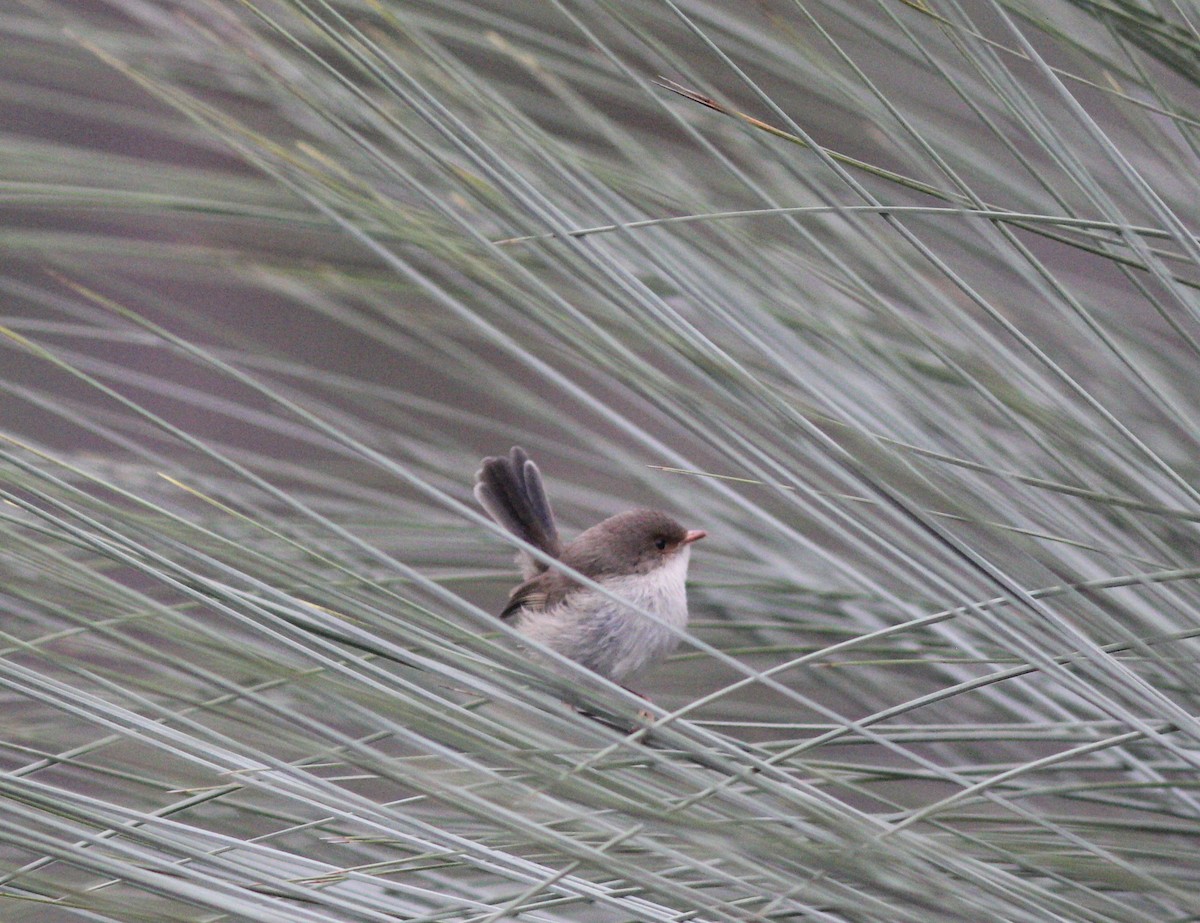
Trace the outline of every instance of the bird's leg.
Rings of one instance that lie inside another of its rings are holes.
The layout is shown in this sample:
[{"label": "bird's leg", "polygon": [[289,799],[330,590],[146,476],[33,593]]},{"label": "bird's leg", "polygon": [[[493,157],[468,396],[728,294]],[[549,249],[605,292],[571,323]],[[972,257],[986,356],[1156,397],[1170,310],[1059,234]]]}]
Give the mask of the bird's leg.
[{"label": "bird's leg", "polygon": [[[628,733],[638,730],[637,727],[626,727],[610,719],[590,711],[578,705],[570,704],[570,708],[579,714],[620,731]],[[647,709],[643,708],[638,710],[637,716],[642,723],[652,723],[656,717]],[[621,684],[621,688],[635,696],[649,702],[653,701],[646,695]]]},{"label": "bird's leg", "polygon": [[[638,710],[638,717],[643,721],[648,723],[653,721],[655,716],[648,709],[642,708]],[[651,697],[623,685],[620,687],[635,696],[639,697],[647,702],[652,703]]]}]

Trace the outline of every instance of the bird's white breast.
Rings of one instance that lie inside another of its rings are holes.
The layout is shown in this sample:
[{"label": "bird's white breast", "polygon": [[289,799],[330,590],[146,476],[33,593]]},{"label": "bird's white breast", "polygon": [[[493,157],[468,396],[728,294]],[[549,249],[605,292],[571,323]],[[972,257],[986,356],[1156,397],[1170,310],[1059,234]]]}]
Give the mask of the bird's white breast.
[{"label": "bird's white breast", "polygon": [[[541,612],[523,612],[518,628],[522,633],[567,657],[617,682],[670,653],[679,640],[671,629],[683,629],[688,619],[685,583],[691,547],[683,546],[664,563],[648,573],[602,579],[601,585],[631,606],[588,588],[577,588],[561,603]],[[655,615],[653,620],[633,609],[631,605]]]}]

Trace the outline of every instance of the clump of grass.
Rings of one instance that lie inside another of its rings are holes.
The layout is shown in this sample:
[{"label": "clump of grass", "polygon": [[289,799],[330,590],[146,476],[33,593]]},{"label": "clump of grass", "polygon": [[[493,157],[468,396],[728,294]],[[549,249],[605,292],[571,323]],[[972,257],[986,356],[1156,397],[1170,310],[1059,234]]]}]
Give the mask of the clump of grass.
[{"label": "clump of grass", "polygon": [[[1097,921],[1191,918],[1196,912],[1196,526],[1197,176],[1191,31],[1183,16],[1088,4],[767,4],[717,11],[693,4],[106,3],[50,3],[1,13],[5,131],[4,424],[0,437],[0,697],[0,901],[23,920],[739,919]],[[646,679],[655,720],[639,724],[640,699],[582,670],[530,661],[495,616],[513,579],[510,549],[468,495],[476,460],[519,442],[537,454],[563,524],[576,528],[638,503],[666,507],[712,535],[692,563],[692,626],[675,659]]]}]

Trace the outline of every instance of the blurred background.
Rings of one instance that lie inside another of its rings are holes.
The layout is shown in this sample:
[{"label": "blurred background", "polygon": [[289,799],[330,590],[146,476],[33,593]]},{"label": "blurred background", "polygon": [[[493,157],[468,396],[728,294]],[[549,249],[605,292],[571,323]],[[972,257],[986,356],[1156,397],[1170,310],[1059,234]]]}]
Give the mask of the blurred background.
[{"label": "blurred background", "polygon": [[[861,3],[531,2],[0,0],[0,707],[0,920],[1181,920],[1199,915],[1196,522],[1200,332],[1195,17],[1175,4],[1002,0]],[[538,460],[566,535],[635,504],[660,507],[710,534],[691,559],[691,628],[675,656],[634,685],[653,699],[653,725],[638,722],[639,699],[581,670],[565,674],[530,660],[495,618],[516,578],[511,549],[469,495],[478,460],[517,443]]]}]

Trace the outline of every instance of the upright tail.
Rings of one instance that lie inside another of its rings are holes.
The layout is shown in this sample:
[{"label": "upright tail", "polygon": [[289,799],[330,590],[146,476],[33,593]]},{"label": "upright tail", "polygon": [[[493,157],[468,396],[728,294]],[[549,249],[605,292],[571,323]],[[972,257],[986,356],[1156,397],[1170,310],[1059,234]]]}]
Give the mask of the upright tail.
[{"label": "upright tail", "polygon": [[[508,457],[488,457],[483,460],[481,468],[476,474],[474,494],[482,506],[497,523],[519,538],[554,557],[560,556],[561,548],[553,513],[544,490],[539,469],[521,447],[513,447]],[[517,558],[526,579],[546,570],[547,566],[522,551]]]}]

